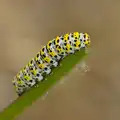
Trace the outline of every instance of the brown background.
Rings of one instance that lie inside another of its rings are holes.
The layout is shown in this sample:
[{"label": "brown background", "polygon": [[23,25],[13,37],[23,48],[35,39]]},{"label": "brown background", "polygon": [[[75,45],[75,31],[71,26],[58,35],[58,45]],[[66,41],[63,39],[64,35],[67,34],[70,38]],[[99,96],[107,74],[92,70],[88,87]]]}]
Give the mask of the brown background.
[{"label": "brown background", "polygon": [[120,118],[120,53],[120,12],[120,0],[46,0],[4,0],[0,0],[0,110],[1,110],[17,97],[11,83],[11,80],[15,74],[19,71],[19,69],[25,65],[28,61],[31,58],[38,52],[42,45],[46,44],[48,40],[53,38],[57,35],[60,35],[67,32],[79,31],[82,32],[88,32],[91,36],[92,44],[91,48],[91,52],[89,56],[86,61],[88,65],[92,70],[84,75],[81,75],[79,70],[74,69],[72,73],[63,79],[67,80],[61,86],[59,83],[55,89],[51,89],[47,97],[43,100],[40,99],[30,107],[25,110],[25,112],[18,117],[17,120],[84,120],[119,120]]}]

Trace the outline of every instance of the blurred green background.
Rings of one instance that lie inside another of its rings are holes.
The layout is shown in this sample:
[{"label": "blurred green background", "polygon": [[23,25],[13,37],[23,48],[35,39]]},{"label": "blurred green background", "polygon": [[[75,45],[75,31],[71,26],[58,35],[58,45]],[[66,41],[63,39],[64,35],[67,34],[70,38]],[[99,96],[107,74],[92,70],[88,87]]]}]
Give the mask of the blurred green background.
[{"label": "blurred green background", "polygon": [[47,41],[53,38],[57,35],[60,35],[69,32],[77,31],[82,32],[87,32],[91,35],[91,39],[92,43],[90,54],[86,61],[86,62],[90,68],[90,71],[82,75],[79,70],[75,69],[69,75],[64,78],[65,79],[63,84],[59,84],[54,87],[57,87],[50,90],[48,95],[44,100],[40,99],[30,107],[25,110],[25,112],[18,117],[17,120],[49,120],[67,120],[67,119],[71,120],[75,119],[76,120],[120,120],[120,76],[119,78],[120,70],[120,42],[119,37],[120,33],[120,1],[118,0],[53,0],[18,0],[20,1],[12,0],[0,0],[0,111],[9,104],[13,100],[17,98],[16,94],[11,82],[12,78],[14,77],[21,67],[22,67],[40,50],[41,46],[45,45]]}]

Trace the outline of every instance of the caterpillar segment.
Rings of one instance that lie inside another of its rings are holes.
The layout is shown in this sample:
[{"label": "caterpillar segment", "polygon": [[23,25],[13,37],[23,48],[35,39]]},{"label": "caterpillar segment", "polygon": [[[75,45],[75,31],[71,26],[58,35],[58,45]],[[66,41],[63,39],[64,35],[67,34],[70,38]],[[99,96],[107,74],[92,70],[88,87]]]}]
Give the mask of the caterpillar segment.
[{"label": "caterpillar segment", "polygon": [[39,68],[36,63],[34,59],[34,57],[28,64],[29,70],[32,74],[34,79],[36,80],[36,82],[43,80],[42,71],[43,70]]},{"label": "caterpillar segment", "polygon": [[[16,92],[19,95],[19,93],[22,93],[24,90],[23,89],[24,86],[23,85],[24,85],[24,81],[23,84],[20,83],[19,80],[16,78],[16,76],[13,78],[12,82],[16,91]],[[19,86],[22,85],[22,87]],[[22,88],[22,89],[21,89]]]},{"label": "caterpillar segment", "polygon": [[13,81],[12,81],[14,86],[16,90],[16,92],[19,96],[27,90],[28,90],[28,86],[29,87],[26,82],[23,78],[23,74],[21,70],[14,78]]},{"label": "caterpillar segment", "polygon": [[73,54],[75,51],[73,45],[73,43],[70,38],[70,34],[65,34],[64,37],[63,42],[64,40],[64,46],[63,47],[65,51],[66,49],[67,54]]},{"label": "caterpillar segment", "polygon": [[73,48],[74,46],[74,51],[79,50],[80,50],[81,43],[80,40],[80,34],[77,32],[73,32],[75,33],[70,34],[70,38],[72,43]]},{"label": "caterpillar segment", "polygon": [[62,60],[66,55],[67,57],[67,53],[65,49],[64,50],[64,45],[65,41],[64,43],[64,37],[62,36],[57,36],[54,41],[56,51],[57,51],[59,56],[61,56]]},{"label": "caterpillar segment", "polygon": [[42,58],[40,54],[40,53],[39,51],[34,59],[36,63],[36,64],[41,71],[41,75],[42,74],[46,73],[44,74],[50,74],[51,70],[50,66],[49,65],[49,64],[42,60]]},{"label": "caterpillar segment", "polygon": [[85,48],[86,48],[90,46],[90,38],[88,34],[86,33],[80,33],[80,37],[79,40],[81,44],[80,43],[80,48],[78,49]]},{"label": "caterpillar segment", "polygon": [[48,53],[54,60],[59,61],[61,58],[60,54],[59,56],[56,49],[55,48],[54,40],[55,39],[51,40],[47,43],[46,48],[48,52]]},{"label": "caterpillar segment", "polygon": [[40,50],[40,54],[41,56],[43,61],[47,63],[52,67],[52,66],[57,67],[58,66],[58,62],[51,57],[48,52],[46,48],[46,46],[45,46]]},{"label": "caterpillar segment", "polygon": [[24,87],[22,88],[26,87],[25,88],[29,87],[26,80],[24,78],[24,74],[22,70],[20,70],[18,74],[17,74],[15,78],[16,78],[17,83],[15,84],[19,87]]},{"label": "caterpillar segment", "polygon": [[31,72],[27,71],[26,66],[22,69],[23,76],[23,80],[25,83],[25,87],[24,91],[28,90],[29,89],[35,85],[36,83],[36,81],[30,73]]},{"label": "caterpillar segment", "polygon": [[30,88],[35,85],[36,81],[36,80],[30,71],[28,65],[27,65],[19,72],[21,72],[20,75],[21,73],[21,78],[20,79],[24,81],[27,87]]},{"label": "caterpillar segment", "polygon": [[86,47],[89,47],[90,45],[90,36],[86,33],[84,33],[83,40]]}]

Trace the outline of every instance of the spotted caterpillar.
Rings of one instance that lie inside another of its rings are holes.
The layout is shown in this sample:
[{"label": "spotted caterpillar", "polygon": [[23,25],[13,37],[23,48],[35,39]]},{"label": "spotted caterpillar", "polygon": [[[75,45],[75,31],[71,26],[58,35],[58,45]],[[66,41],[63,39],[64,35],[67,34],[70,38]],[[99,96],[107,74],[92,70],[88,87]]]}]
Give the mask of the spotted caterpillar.
[{"label": "spotted caterpillar", "polygon": [[13,81],[12,81],[18,95],[22,95],[22,94],[33,86],[37,84],[39,82],[43,80],[44,76],[50,74],[53,67],[57,67],[60,61],[69,54],[74,54],[74,52],[81,49],[82,48],[87,48],[90,44],[90,38],[88,34],[86,33],[72,32],[74,33],[65,34],[61,36],[58,36],[54,39],[49,41],[46,46],[45,46],[39,51],[35,57],[31,59],[25,67],[21,69],[19,73],[14,77]]}]

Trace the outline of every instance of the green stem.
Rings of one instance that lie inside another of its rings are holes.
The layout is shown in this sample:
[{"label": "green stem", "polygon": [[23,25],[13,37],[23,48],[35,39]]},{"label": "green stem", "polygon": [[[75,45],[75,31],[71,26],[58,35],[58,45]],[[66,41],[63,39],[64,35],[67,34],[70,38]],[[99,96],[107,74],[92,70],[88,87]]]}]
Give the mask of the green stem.
[{"label": "green stem", "polygon": [[53,73],[52,75],[46,76],[46,79],[48,80],[43,80],[45,81],[39,83],[38,86],[39,87],[34,87],[32,88],[21,96],[6,108],[0,113],[0,120],[12,120],[16,118],[19,114],[23,112],[26,107],[31,105],[34,102],[41,96],[46,93],[51,86],[52,86],[59,80],[69,72],[86,54],[85,55],[85,50],[80,50],[82,51],[77,51],[75,54],[71,55],[69,55],[66,57],[60,62],[61,66],[58,67],[53,69],[52,71]]}]

